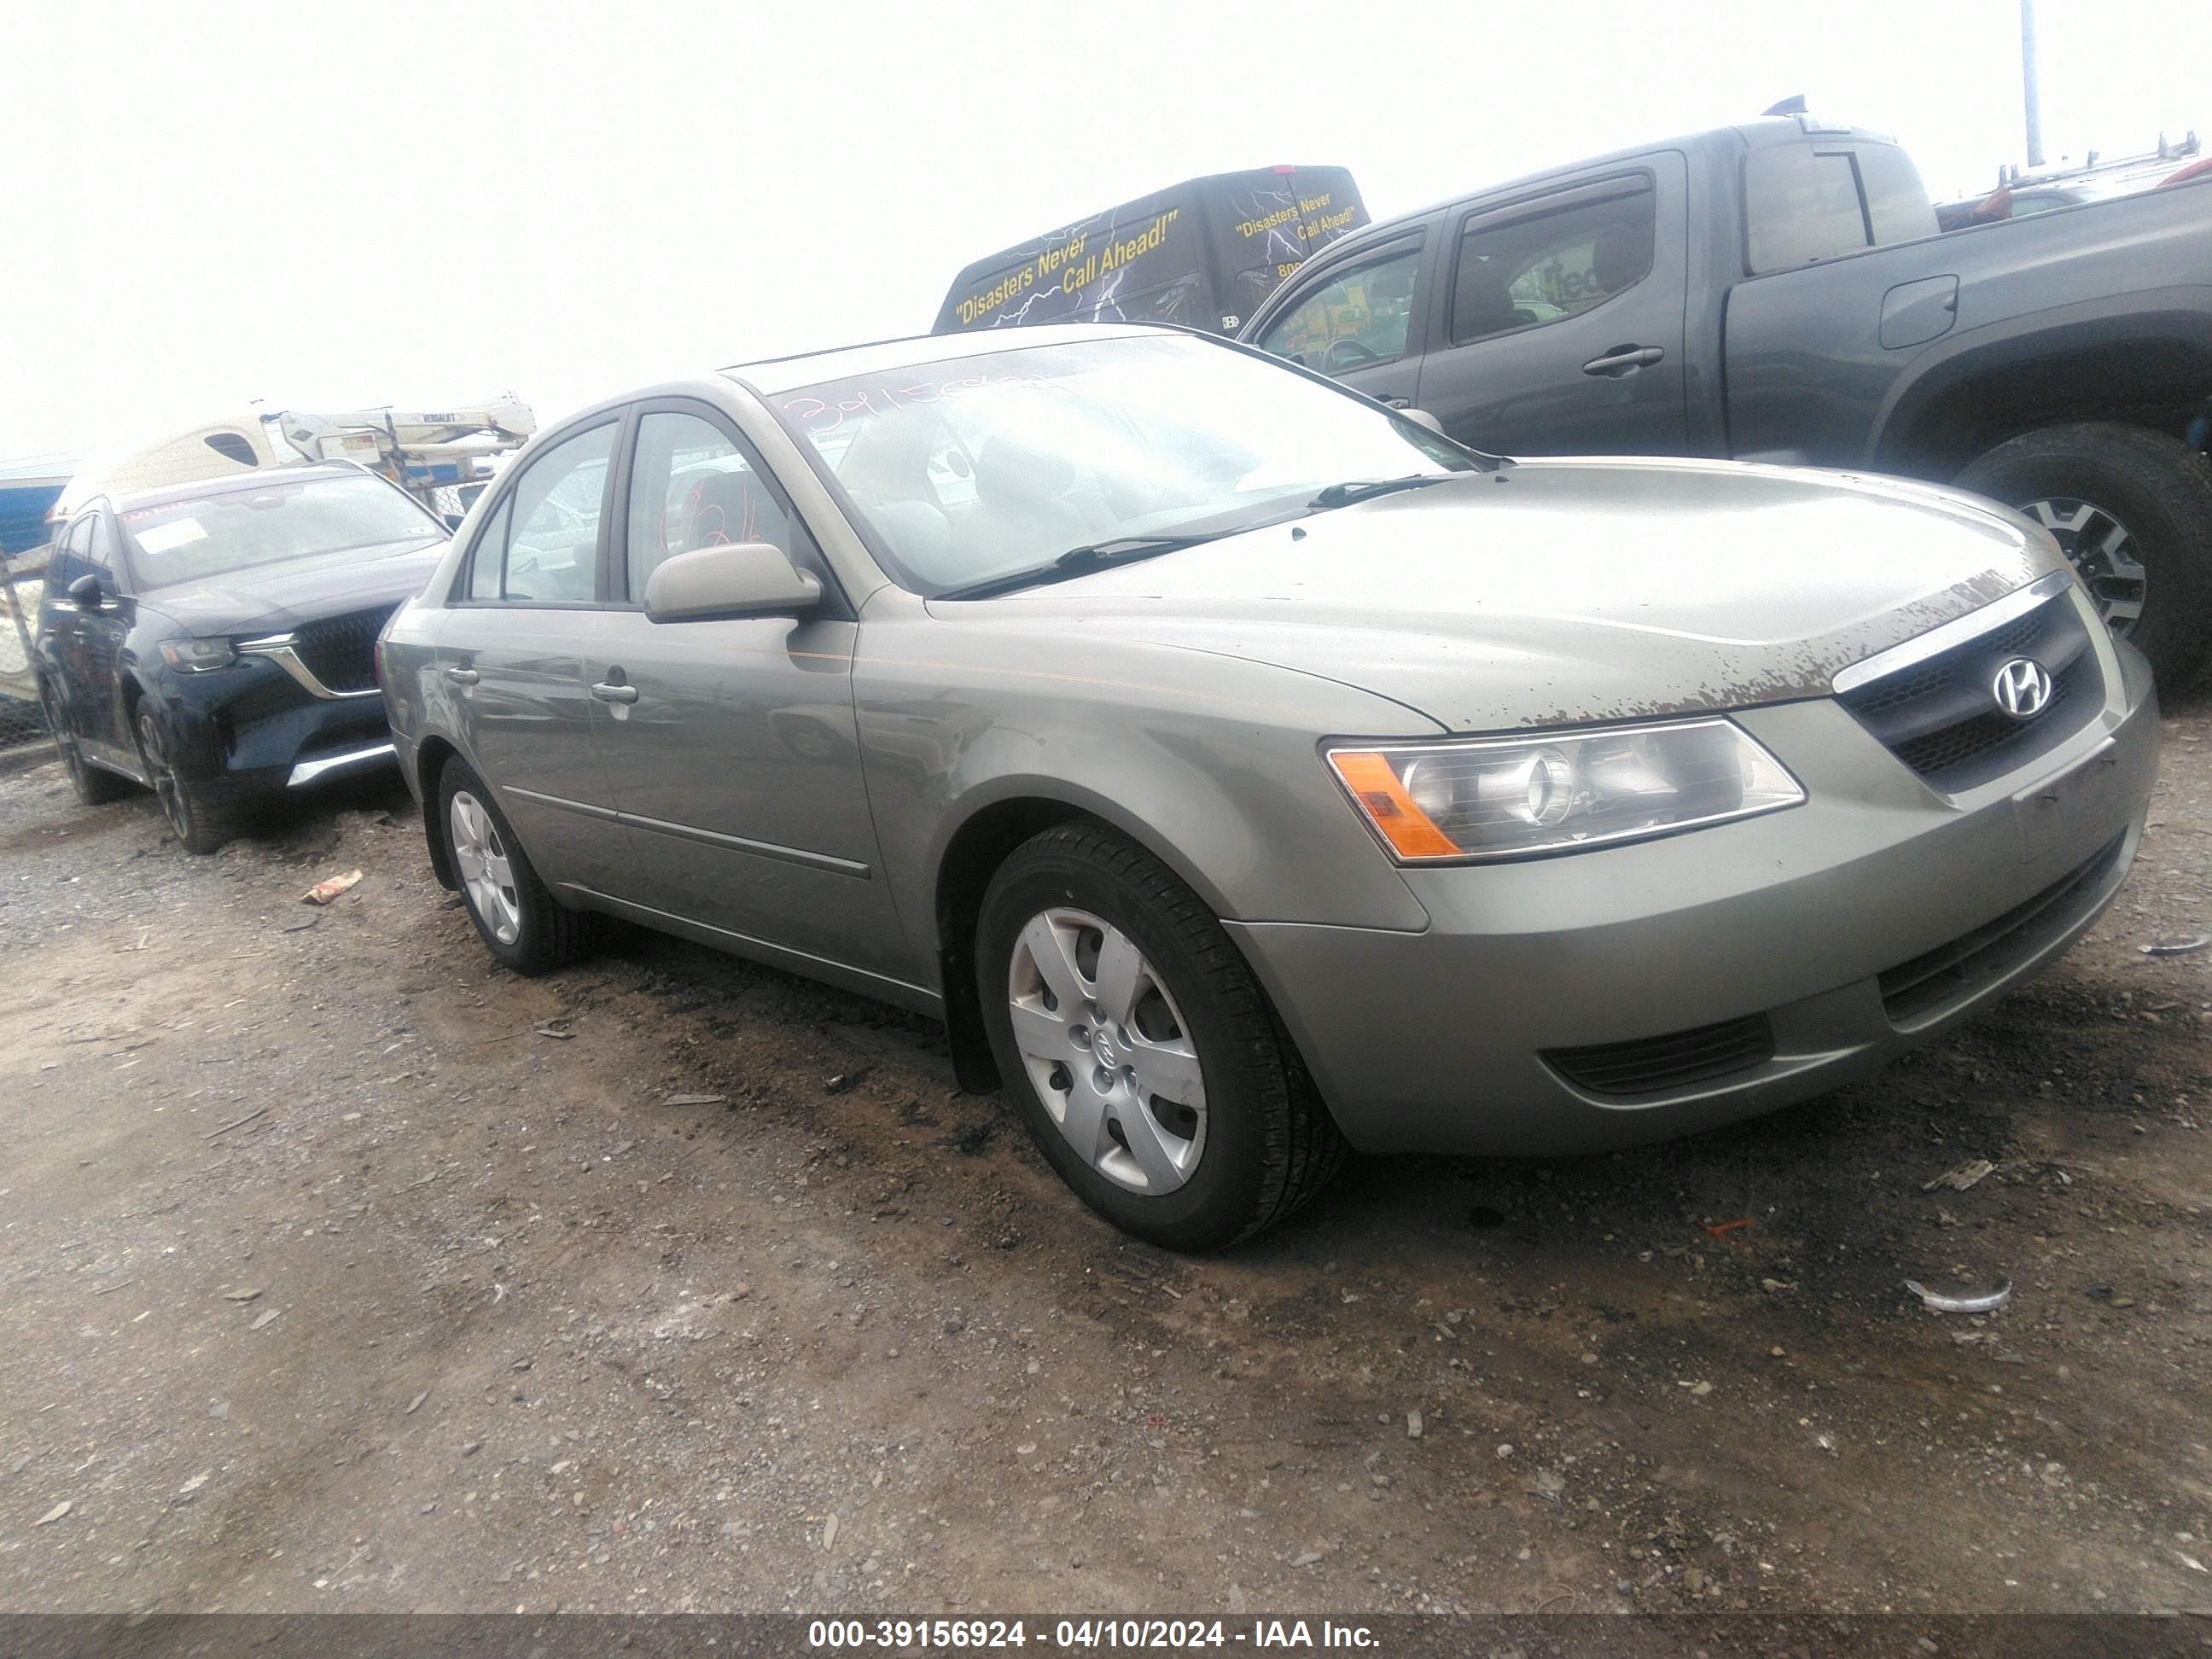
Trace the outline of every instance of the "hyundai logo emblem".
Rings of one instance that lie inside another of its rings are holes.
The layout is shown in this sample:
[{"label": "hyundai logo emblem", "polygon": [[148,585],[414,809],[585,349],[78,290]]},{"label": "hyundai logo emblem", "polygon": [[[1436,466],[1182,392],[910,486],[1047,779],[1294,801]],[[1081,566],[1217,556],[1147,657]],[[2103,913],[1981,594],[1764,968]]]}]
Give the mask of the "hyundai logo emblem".
[{"label": "hyundai logo emblem", "polygon": [[2015,720],[2027,720],[2040,714],[2051,702],[2054,684],[2049,673],[2039,663],[2021,657],[2006,662],[1997,672],[1992,689],[1999,708]]}]

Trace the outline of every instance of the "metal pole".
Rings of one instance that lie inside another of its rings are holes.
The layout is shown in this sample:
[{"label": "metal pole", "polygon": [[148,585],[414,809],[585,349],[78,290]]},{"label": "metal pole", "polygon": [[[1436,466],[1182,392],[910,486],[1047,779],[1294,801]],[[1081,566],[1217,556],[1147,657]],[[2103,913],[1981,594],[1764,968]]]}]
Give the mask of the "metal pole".
[{"label": "metal pole", "polygon": [[2034,0],[2020,0],[2022,70],[2027,155],[2027,162],[2031,167],[2044,164],[2037,59]]}]

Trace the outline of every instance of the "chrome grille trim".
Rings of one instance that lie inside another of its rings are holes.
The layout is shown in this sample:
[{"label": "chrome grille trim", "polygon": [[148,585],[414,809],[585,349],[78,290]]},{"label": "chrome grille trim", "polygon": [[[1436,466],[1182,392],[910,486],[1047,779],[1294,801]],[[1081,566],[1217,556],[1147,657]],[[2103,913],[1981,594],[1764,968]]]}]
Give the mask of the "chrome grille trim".
[{"label": "chrome grille trim", "polygon": [[2076,579],[2070,569],[2050,574],[1978,610],[1840,670],[1832,679],[1832,690],[1839,696],[1917,665],[2021,618],[2075,585]]},{"label": "chrome grille trim", "polygon": [[382,694],[376,689],[357,691],[340,691],[331,689],[317,678],[296,653],[294,636],[289,634],[240,641],[236,647],[240,654],[269,658],[311,695],[319,699],[337,701],[378,697]]}]

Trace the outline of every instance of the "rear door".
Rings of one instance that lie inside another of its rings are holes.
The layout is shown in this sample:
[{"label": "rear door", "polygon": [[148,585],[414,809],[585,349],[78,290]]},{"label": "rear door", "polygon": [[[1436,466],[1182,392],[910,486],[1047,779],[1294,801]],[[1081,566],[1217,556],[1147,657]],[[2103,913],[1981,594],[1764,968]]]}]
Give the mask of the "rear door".
[{"label": "rear door", "polygon": [[1547,186],[1540,193],[1463,204],[1447,222],[1449,276],[1419,385],[1419,399],[1455,439],[1494,453],[1683,453],[1688,443],[1684,324],[1687,259],[1685,161],[1678,152],[1662,152]]},{"label": "rear door", "polygon": [[[624,895],[659,911],[721,933],[874,971],[896,965],[901,933],[879,863],[861,769],[850,684],[857,626],[812,538],[753,447],[720,410],[686,398],[641,404],[631,451],[614,575],[617,600],[586,659],[595,742],[634,850],[635,880]],[[770,543],[823,581],[823,600],[813,614],[656,623],[641,609],[647,579],[662,559],[711,544]]]},{"label": "rear door", "polygon": [[582,663],[605,617],[600,583],[621,416],[611,415],[539,452],[525,464],[482,527],[457,579],[458,591],[437,635],[435,690],[447,699],[447,715],[464,749],[494,793],[542,879],[604,891],[616,891],[628,864],[627,848],[595,756]]},{"label": "rear door", "polygon": [[1253,339],[1261,349],[1330,376],[1382,402],[1402,408],[1413,404],[1422,372],[1419,353],[1429,293],[1430,234],[1425,227],[1329,263],[1321,269],[1297,272],[1291,292]]}]

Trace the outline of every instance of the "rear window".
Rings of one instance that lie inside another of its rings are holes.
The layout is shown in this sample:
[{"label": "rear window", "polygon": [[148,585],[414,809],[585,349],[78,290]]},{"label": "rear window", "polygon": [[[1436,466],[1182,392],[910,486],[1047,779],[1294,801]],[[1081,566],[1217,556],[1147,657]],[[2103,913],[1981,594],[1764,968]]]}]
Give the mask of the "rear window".
[{"label": "rear window", "polygon": [[1916,168],[1905,151],[1891,144],[1840,143],[1781,143],[1754,149],[1747,157],[1745,179],[1748,269],[1755,275],[1802,266],[1865,250],[1937,234],[1936,215]]}]

